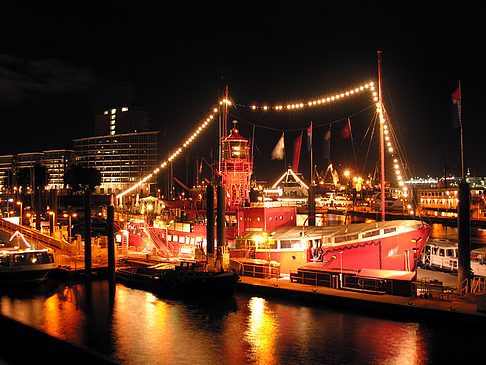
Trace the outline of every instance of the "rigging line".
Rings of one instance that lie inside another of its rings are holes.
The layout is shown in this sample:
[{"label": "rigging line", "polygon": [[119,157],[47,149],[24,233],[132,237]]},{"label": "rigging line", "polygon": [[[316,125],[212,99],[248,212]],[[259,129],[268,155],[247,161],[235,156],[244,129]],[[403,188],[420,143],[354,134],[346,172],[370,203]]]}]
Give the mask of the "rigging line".
[{"label": "rigging line", "polygon": [[361,173],[363,176],[364,174],[371,147],[375,131],[376,126],[376,122],[378,119],[378,115],[379,114],[375,113],[372,123],[371,122],[367,132],[367,134],[370,128],[371,128],[370,142],[368,145],[368,149],[365,156],[365,160],[363,164],[363,169]]},{"label": "rigging line", "polygon": [[354,160],[355,166],[355,170],[357,170],[358,169],[357,164],[356,154],[354,142],[350,120],[350,118],[348,118],[348,126],[349,128],[351,141],[352,145]]},{"label": "rigging line", "polygon": [[[389,124],[389,128],[392,140],[393,140],[394,144],[396,147],[396,153],[399,160],[402,164],[402,166],[404,170],[404,172],[408,173],[410,178],[412,176],[406,160],[406,157],[404,153],[403,148],[399,142],[395,130],[392,126],[390,122]],[[388,115],[385,108],[385,113],[388,120],[389,120]]]},{"label": "rigging line", "polygon": [[[235,118],[240,121],[259,128],[278,131],[283,132],[288,132],[301,131],[307,128],[301,128],[285,129],[266,126],[259,124],[251,122],[242,117],[235,113],[230,112],[230,116]],[[372,108],[375,108],[377,105],[373,104],[357,112],[348,115],[339,119],[329,122],[318,124],[314,127],[318,128],[324,126],[331,126],[338,123],[342,122],[350,118],[360,114]]]}]

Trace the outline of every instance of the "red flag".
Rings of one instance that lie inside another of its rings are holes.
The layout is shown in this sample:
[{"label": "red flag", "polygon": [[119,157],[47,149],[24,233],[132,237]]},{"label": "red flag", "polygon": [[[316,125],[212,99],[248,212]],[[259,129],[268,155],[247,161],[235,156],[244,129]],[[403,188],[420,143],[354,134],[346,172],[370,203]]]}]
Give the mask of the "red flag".
[{"label": "red flag", "polygon": [[461,95],[460,84],[456,91],[452,94],[452,101],[455,105],[456,104],[461,101]]},{"label": "red flag", "polygon": [[310,151],[311,151],[312,147],[312,121],[311,123],[307,130],[307,150]]},{"label": "red flag", "polygon": [[453,101],[452,110],[452,118],[453,124],[455,128],[459,128],[462,124],[461,117],[461,92],[460,83],[458,87],[456,90],[452,95],[452,103]]},{"label": "red flag", "polygon": [[294,172],[298,172],[298,167],[299,163],[301,146],[302,136],[302,131],[300,135],[295,141],[294,144],[294,153],[293,158],[292,169]]},{"label": "red flag", "polygon": [[351,133],[351,130],[350,121],[348,118],[348,122],[345,126],[341,131],[341,137],[344,138],[349,138]]}]

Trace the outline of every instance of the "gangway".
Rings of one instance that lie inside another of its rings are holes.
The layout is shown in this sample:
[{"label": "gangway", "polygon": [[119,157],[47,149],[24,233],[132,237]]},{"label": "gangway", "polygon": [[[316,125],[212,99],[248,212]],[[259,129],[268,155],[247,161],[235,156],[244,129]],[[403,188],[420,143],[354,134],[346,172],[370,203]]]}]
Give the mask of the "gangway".
[{"label": "gangway", "polygon": [[49,248],[53,250],[58,254],[71,256],[77,254],[76,245],[71,244],[63,239],[57,239],[51,236],[42,233],[32,228],[25,226],[16,224],[12,222],[8,221],[4,219],[0,219],[0,229],[5,231],[11,234],[18,232],[22,234],[26,239],[33,241],[33,243],[39,244],[46,248]]},{"label": "gangway", "polygon": [[170,247],[170,244],[169,244],[157,235],[157,234],[154,230],[149,227],[146,227],[145,230],[150,241],[161,251],[165,253],[167,258],[174,256],[173,253],[173,247]]}]

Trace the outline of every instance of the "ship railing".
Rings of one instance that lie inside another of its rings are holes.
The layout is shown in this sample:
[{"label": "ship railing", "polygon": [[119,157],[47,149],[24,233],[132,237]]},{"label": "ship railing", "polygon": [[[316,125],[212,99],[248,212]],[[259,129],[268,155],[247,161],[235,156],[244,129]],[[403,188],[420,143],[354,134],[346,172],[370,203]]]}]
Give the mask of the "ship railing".
[{"label": "ship railing", "polygon": [[260,278],[280,278],[280,266],[277,266],[269,264],[257,264],[238,262],[239,266],[239,271],[240,275],[249,277]]},{"label": "ship railing", "polygon": [[421,280],[413,283],[412,290],[413,295],[417,297],[422,298],[443,301],[452,301],[457,295],[457,289],[443,285],[443,283],[437,280]]},{"label": "ship railing", "polygon": [[484,277],[474,276],[474,277],[465,279],[461,282],[459,287],[458,290],[458,294],[460,295],[473,294],[481,294],[486,293],[486,278]]}]

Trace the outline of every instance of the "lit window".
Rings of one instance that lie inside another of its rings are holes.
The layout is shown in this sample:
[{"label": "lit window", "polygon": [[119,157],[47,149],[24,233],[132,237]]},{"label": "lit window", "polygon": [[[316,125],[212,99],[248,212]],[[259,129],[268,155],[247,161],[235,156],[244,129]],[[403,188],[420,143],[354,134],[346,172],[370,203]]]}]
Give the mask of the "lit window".
[{"label": "lit window", "polygon": [[111,131],[110,134],[111,135],[115,135],[115,131]]},{"label": "lit window", "polygon": [[116,113],[116,109],[111,109],[111,114],[115,114]]},{"label": "lit window", "polygon": [[115,125],[111,125],[110,128],[111,130],[115,130]]},{"label": "lit window", "polygon": [[115,120],[111,120],[110,123],[112,125],[114,125],[116,121]]},{"label": "lit window", "polygon": [[128,111],[128,107],[122,107],[122,110],[120,111],[124,112]]},{"label": "lit window", "polygon": [[114,120],[116,116],[115,115],[111,115],[111,119]]},{"label": "lit window", "polygon": [[108,110],[105,110],[104,113],[106,116],[108,114]]}]

